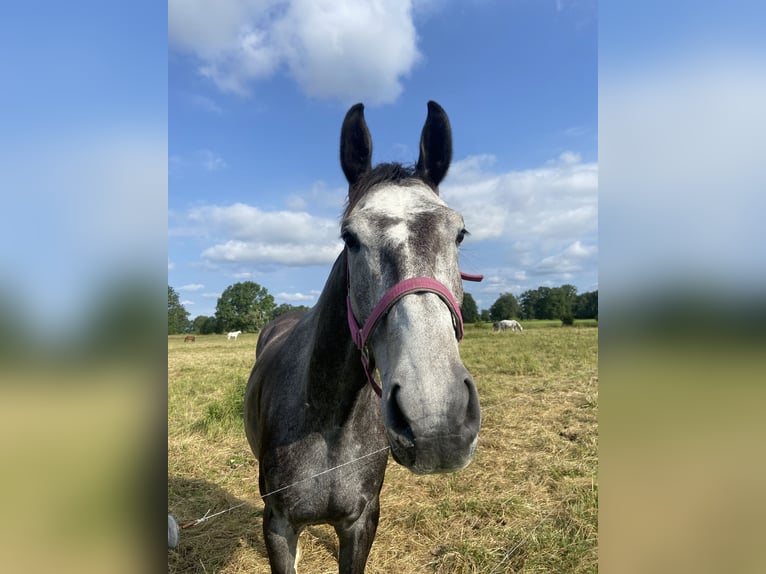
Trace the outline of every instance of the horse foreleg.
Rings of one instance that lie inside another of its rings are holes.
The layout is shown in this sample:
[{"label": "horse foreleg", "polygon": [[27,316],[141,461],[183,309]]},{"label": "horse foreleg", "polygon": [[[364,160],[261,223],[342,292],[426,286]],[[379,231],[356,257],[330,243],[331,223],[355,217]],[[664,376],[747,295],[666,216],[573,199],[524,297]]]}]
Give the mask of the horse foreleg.
[{"label": "horse foreleg", "polygon": [[298,561],[300,554],[298,547],[298,539],[300,532],[296,532],[288,521],[272,508],[270,504],[266,503],[263,515],[263,532],[272,574],[296,574]]},{"label": "horse foreleg", "polygon": [[339,574],[363,574],[375,535],[379,517],[379,500],[375,496],[367,505],[357,520],[348,527],[336,526],[335,530],[339,539]]}]

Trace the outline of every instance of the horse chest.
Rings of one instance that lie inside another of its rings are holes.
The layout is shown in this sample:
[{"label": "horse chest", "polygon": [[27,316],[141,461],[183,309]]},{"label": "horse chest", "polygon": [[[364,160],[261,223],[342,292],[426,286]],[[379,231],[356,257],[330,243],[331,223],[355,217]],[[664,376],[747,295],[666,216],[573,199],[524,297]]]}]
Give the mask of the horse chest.
[{"label": "horse chest", "polygon": [[377,496],[383,481],[388,453],[383,453],[374,459],[347,464],[365,454],[343,447],[344,429],[338,429],[339,436],[333,436],[338,442],[331,442],[325,437],[316,433],[283,448],[275,449],[274,454],[262,461],[261,470],[265,475],[269,490],[277,490],[287,485],[294,485],[270,497],[272,503],[279,507],[292,524],[303,525],[324,522],[339,524],[355,521],[370,500]]}]

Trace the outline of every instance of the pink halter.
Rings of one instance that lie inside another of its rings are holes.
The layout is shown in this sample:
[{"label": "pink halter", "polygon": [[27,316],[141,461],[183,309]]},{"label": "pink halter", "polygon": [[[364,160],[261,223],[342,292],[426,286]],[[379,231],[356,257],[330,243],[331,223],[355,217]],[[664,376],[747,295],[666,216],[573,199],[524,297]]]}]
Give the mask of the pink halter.
[{"label": "pink halter", "polygon": [[[382,396],[381,388],[374,379],[374,374],[369,361],[369,349],[367,345],[368,339],[381,319],[400,299],[409,294],[423,292],[430,292],[439,296],[447,305],[452,315],[456,337],[459,342],[464,335],[463,321],[459,306],[448,288],[440,282],[432,278],[424,277],[415,277],[401,281],[388,290],[373,310],[362,328],[360,327],[353,313],[350,298],[350,288],[347,292],[347,317],[352,339],[361,353],[361,361],[370,385],[378,396]],[[484,275],[474,275],[461,272],[461,279],[480,282]],[[347,268],[347,275],[350,284],[350,274]]]}]

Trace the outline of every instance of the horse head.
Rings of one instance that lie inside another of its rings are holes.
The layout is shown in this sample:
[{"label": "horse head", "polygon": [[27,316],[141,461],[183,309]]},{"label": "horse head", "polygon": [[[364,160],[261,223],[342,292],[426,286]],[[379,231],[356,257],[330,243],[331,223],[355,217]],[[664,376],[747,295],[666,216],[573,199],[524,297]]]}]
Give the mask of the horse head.
[{"label": "horse head", "polygon": [[[380,315],[362,345],[381,374],[381,409],[394,460],[417,473],[451,472],[467,466],[475,452],[480,424],[480,408],[475,382],[459,357],[458,342],[463,333],[459,307],[464,297],[458,261],[458,247],[467,233],[462,216],[448,207],[439,196],[438,186],[447,173],[452,157],[451,129],[447,115],[438,104],[429,101],[427,118],[421,134],[419,159],[414,169],[395,164],[371,165],[372,142],[360,103],[349,109],[341,130],[340,163],[349,184],[348,204],[342,222],[341,234],[346,246],[349,311],[361,326],[373,315]],[[379,312],[379,303],[401,284],[438,285],[433,289],[410,289]]]}]

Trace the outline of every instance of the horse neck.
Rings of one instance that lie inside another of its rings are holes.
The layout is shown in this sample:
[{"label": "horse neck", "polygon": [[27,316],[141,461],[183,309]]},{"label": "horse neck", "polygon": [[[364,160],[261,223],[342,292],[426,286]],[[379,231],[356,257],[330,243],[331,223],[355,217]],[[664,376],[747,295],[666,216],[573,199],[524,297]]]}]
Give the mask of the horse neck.
[{"label": "horse neck", "polygon": [[346,311],[346,299],[348,286],[346,253],[345,249],[336,260],[323,290],[315,307],[315,328],[309,368],[309,378],[310,382],[309,395],[315,399],[336,402],[345,398],[355,400],[360,391],[364,390],[367,383],[359,354],[351,338]]}]

